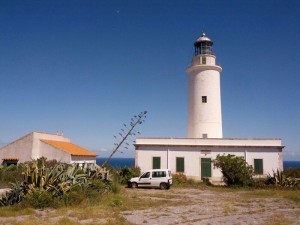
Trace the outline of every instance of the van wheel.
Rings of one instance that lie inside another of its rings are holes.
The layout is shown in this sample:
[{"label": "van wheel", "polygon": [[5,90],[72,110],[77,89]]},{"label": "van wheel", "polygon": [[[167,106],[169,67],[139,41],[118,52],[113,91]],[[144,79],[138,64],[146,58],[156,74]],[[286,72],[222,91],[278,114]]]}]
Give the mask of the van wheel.
[{"label": "van wheel", "polygon": [[132,188],[137,188],[138,186],[139,185],[135,182],[131,183],[131,185]]},{"label": "van wheel", "polygon": [[168,189],[168,185],[165,183],[161,183],[160,185],[160,189],[163,190]]}]

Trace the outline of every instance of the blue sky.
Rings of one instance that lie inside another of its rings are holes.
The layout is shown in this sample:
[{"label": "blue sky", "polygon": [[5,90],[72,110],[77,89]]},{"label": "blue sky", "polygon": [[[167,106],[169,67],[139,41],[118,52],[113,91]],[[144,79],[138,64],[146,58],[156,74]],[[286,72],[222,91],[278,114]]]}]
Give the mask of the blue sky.
[{"label": "blue sky", "polygon": [[[144,110],[148,111],[147,121],[138,128],[143,137],[187,137],[187,128],[188,78],[185,71],[192,58],[194,41],[201,35],[202,29],[214,42],[214,50],[218,61],[223,67],[221,78],[223,124],[224,138],[283,138],[285,160],[300,160],[300,1],[267,1],[263,0],[239,1],[113,1],[0,1],[0,145],[8,143],[32,131],[40,131],[54,133],[61,130],[75,143],[93,151],[104,157],[112,149],[114,142],[113,137],[132,116]],[[124,157],[133,156],[134,150],[132,145],[130,149],[116,156]]]}]

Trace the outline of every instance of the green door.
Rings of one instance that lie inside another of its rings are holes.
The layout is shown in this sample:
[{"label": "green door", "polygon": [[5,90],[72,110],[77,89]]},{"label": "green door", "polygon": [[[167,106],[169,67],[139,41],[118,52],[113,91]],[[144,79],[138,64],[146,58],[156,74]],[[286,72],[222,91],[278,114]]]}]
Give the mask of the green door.
[{"label": "green door", "polygon": [[209,158],[201,158],[201,178],[207,177],[211,177],[211,159]]}]

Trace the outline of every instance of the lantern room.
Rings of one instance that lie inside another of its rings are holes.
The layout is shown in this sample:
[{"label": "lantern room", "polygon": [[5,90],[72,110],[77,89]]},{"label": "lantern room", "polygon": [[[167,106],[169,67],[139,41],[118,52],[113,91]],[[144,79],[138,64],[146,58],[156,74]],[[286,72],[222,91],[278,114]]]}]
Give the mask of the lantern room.
[{"label": "lantern room", "polygon": [[202,54],[200,55],[214,55],[213,52],[212,48],[213,42],[207,37],[206,37],[205,33],[202,33],[201,37],[194,43],[195,50],[194,55],[195,56]]}]

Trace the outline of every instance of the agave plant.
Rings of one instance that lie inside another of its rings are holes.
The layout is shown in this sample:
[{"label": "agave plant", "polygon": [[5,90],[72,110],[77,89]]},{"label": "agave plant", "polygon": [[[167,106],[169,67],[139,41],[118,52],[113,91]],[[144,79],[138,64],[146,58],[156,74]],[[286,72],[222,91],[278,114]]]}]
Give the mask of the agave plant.
[{"label": "agave plant", "polygon": [[269,183],[276,185],[274,186],[289,187],[293,187],[297,185],[297,180],[291,177],[286,176],[283,172],[277,169],[276,173],[273,169],[273,176],[270,176],[269,174],[268,179]]},{"label": "agave plant", "polygon": [[84,185],[89,186],[90,182],[89,183],[87,172],[86,174],[84,170],[82,174],[78,172],[82,169],[77,165],[68,165],[59,163],[54,166],[50,168],[46,166],[46,159],[38,160],[33,160],[31,164],[25,164],[25,168],[23,172],[24,180],[23,182],[17,182],[12,184],[12,189],[0,202],[1,205],[11,205],[19,202],[28,194],[32,194],[38,191],[46,191],[52,194],[52,196],[61,198],[68,192],[73,188]]},{"label": "agave plant", "polygon": [[0,199],[0,206],[13,205],[20,202],[25,196],[26,192],[26,187],[23,182],[16,181],[16,182],[12,184],[11,190],[5,194],[6,195],[1,198]]}]

